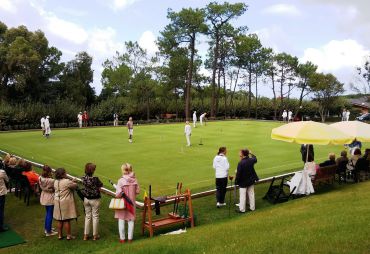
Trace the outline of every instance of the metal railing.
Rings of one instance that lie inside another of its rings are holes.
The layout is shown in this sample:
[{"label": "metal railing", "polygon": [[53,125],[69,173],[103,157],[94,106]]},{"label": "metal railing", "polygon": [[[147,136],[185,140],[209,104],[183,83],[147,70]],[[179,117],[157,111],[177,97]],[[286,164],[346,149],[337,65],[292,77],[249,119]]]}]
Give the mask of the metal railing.
[{"label": "metal railing", "polygon": [[[289,173],[283,174],[275,176],[264,178],[255,183],[256,185],[271,182],[273,178],[274,180],[280,179],[294,175],[297,172],[291,172]],[[196,199],[216,194],[216,189],[212,189],[206,191],[195,193],[191,195],[192,199]],[[45,165],[26,159],[21,157],[13,154],[11,155],[15,157],[18,159],[23,159],[28,162],[30,162],[33,166],[39,168],[41,168]],[[104,187],[100,189],[102,193],[111,197],[115,197],[116,193],[113,191]],[[82,183],[82,181],[80,178],[67,174],[67,178]],[[171,204],[176,200],[174,199],[171,199],[167,200],[163,203],[161,203],[161,207],[166,205]],[[144,209],[144,203],[139,201],[136,201],[136,207],[140,209]],[[235,186],[236,185],[229,185],[226,190],[233,190]],[[0,154],[11,154],[5,151],[1,150],[0,150]],[[52,168],[53,172],[56,170]],[[154,207],[154,202],[153,205]]]}]

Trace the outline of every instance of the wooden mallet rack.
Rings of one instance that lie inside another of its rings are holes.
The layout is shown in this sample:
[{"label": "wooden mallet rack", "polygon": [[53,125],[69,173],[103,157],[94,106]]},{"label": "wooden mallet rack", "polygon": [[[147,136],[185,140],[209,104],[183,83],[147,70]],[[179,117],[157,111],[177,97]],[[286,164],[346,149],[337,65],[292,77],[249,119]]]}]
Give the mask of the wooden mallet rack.
[{"label": "wooden mallet rack", "polygon": [[142,225],[141,229],[144,236],[145,230],[148,230],[150,237],[153,237],[154,233],[157,229],[179,224],[185,224],[186,222],[190,222],[191,227],[194,227],[194,220],[191,193],[188,188],[184,193],[179,193],[175,195],[166,197],[166,201],[174,202],[186,206],[189,212],[189,217],[182,217],[175,213],[169,213],[166,217],[159,219],[153,220],[152,212],[153,210],[152,200],[148,197],[145,197],[144,202],[144,207],[142,215]]}]

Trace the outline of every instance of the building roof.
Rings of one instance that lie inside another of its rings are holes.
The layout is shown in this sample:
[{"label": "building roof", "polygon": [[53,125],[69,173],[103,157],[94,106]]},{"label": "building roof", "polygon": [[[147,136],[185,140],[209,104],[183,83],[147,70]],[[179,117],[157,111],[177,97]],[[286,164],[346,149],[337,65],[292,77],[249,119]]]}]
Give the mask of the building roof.
[{"label": "building roof", "polygon": [[355,106],[363,108],[370,109],[370,103],[368,101],[368,97],[361,97],[363,98],[351,99],[349,100],[352,105]]}]

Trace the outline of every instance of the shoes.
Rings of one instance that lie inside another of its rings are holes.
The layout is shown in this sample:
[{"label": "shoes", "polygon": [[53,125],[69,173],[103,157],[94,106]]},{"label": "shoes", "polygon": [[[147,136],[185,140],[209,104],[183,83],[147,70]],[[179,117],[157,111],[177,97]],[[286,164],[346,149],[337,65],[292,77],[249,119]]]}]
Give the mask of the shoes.
[{"label": "shoes", "polygon": [[128,243],[132,243],[133,242],[132,238],[131,240],[128,240]]},{"label": "shoes", "polygon": [[89,237],[86,233],[83,238],[84,242],[85,241],[89,240]]},{"label": "shoes", "polygon": [[235,204],[236,208],[237,207],[241,206],[239,204]]},{"label": "shoes", "polygon": [[93,237],[93,241],[99,240],[100,238],[100,236],[98,235],[94,235]]},{"label": "shoes", "polygon": [[49,233],[45,233],[46,238],[47,237],[54,236],[58,234],[58,232],[52,231]]},{"label": "shoes", "polygon": [[219,208],[223,206],[226,206],[226,203],[221,203],[217,202],[216,206],[218,207],[216,208]]},{"label": "shoes", "polygon": [[123,244],[127,241],[124,239],[123,240],[121,239],[118,241],[122,244]]},{"label": "shoes", "polygon": [[239,210],[238,209],[237,213],[245,214],[247,212],[243,212]]},{"label": "shoes", "polygon": [[71,235],[70,235],[65,238],[68,240],[72,240],[76,239],[76,237]]}]

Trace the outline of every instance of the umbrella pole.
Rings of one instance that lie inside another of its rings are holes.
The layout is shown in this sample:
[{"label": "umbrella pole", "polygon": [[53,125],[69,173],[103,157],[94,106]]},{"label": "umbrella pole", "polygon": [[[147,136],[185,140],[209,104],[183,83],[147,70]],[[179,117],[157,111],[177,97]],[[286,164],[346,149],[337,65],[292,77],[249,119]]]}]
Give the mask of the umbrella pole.
[{"label": "umbrella pole", "polygon": [[306,144],[306,152],[307,150],[306,155],[306,164],[308,161],[309,147],[309,144]]}]

